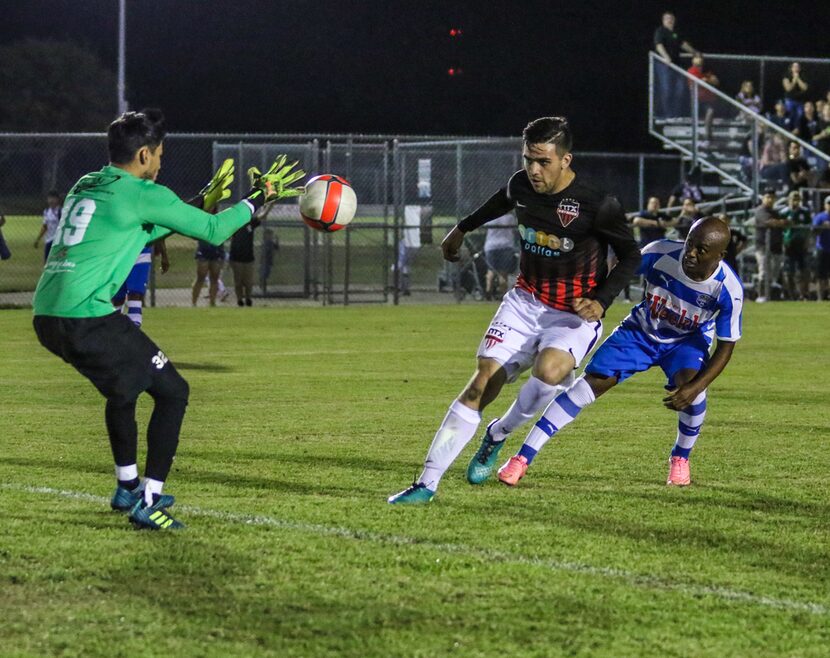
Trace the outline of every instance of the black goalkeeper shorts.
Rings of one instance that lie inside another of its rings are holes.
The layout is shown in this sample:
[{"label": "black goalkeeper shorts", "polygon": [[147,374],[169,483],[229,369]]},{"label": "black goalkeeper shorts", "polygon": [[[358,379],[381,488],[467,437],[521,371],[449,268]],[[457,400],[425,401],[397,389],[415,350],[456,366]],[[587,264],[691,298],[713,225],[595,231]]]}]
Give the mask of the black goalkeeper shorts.
[{"label": "black goalkeeper shorts", "polygon": [[33,320],[34,329],[42,345],[74,367],[92,382],[101,394],[107,398],[127,402],[135,400],[141,393],[157,383],[183,388],[186,397],[187,385],[158,346],[127,317],[118,312],[106,316],[94,318],[71,318],[48,316],[35,316]]}]

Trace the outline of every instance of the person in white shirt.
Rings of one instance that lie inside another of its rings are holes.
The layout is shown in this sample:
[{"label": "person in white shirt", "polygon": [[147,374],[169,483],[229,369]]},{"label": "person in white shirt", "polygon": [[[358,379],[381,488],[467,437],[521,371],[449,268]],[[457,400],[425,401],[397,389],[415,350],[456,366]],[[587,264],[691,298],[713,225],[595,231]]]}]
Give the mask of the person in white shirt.
[{"label": "person in white shirt", "polygon": [[511,212],[485,224],[487,229],[484,247],[484,256],[488,269],[485,280],[486,287],[485,296],[487,300],[498,299],[509,289],[508,277],[515,272],[518,266],[517,231],[517,220]]},{"label": "person in white shirt", "polygon": [[50,190],[47,195],[47,207],[43,212],[43,220],[41,226],[40,231],[33,244],[34,248],[38,248],[41,238],[45,238],[44,247],[44,263],[49,254],[54,236],[61,217],[61,198],[59,194],[56,190]]}]

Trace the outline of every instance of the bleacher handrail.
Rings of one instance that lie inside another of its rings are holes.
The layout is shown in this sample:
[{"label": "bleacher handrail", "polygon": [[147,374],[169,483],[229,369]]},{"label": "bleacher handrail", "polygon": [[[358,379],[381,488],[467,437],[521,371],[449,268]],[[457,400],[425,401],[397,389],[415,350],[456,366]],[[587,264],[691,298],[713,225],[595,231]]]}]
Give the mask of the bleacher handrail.
[{"label": "bleacher handrail", "polygon": [[[791,56],[792,57],[780,56],[754,55],[700,52],[704,59],[717,60],[728,60],[758,62],[765,62],[788,63],[796,62],[810,64],[830,64],[830,58],[803,57]],[[693,55],[689,53],[681,53],[681,57],[690,59]]]},{"label": "bleacher handrail", "polygon": [[830,164],[830,156],[792,133],[785,130],[762,115],[752,110],[729,96],[717,88],[690,74],[685,70],[671,62],[667,62],[657,53],[650,51],[649,57],[657,60],[664,65],[680,74],[696,86],[700,86],[711,92],[717,97],[739,110],[743,114],[751,115],[752,119],[784,137],[789,141],[795,142]]}]

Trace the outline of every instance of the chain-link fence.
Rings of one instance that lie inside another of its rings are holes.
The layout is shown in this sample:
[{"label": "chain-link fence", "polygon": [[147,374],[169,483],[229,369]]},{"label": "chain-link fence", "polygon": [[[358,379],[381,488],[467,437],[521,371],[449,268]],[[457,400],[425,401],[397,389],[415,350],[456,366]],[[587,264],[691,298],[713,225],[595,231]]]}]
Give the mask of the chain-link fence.
[{"label": "chain-link fence", "polygon": [[[467,240],[468,261],[449,268],[440,255],[440,242],[449,227],[496,192],[522,164],[520,139],[490,138],[469,139],[331,135],[200,135],[172,134],[167,137],[160,181],[185,199],[195,195],[225,157],[236,159],[235,199],[248,188],[244,172],[251,166],[266,167],[281,152],[298,161],[309,174],[336,173],[351,181],[360,201],[355,219],[347,230],[325,235],[309,229],[300,220],[295,201],[277,205],[255,234],[255,296],[261,300],[302,299],[321,304],[476,298],[488,295],[484,243],[488,230],[505,233],[513,229],[503,227],[478,231]],[[1,230],[11,257],[0,262],[0,305],[28,305],[43,265],[43,239],[35,246],[41,228],[47,193],[52,189],[63,195],[82,174],[99,169],[106,160],[106,137],[100,134],[0,134],[0,210],[6,221]],[[666,196],[682,175],[681,157],[662,154],[576,153],[573,166],[578,173],[618,196],[627,210],[642,208],[648,195]],[[164,275],[154,268],[147,302],[162,305],[189,305],[195,276],[195,241],[183,236],[170,236],[166,241],[171,267]],[[233,290],[232,273],[225,271],[224,283]]]}]

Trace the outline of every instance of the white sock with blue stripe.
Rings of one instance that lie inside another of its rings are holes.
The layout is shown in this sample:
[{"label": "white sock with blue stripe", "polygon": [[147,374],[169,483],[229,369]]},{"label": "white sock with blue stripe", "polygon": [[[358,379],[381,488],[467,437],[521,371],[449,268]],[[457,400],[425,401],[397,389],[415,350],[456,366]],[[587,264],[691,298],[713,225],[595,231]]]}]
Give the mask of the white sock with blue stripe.
[{"label": "white sock with blue stripe", "polygon": [[545,410],[541,418],[531,430],[518,454],[526,458],[528,463],[532,462],[536,455],[552,436],[566,425],[573,421],[582,409],[592,403],[595,399],[594,394],[584,377],[580,377],[572,386],[557,396]]},{"label": "white sock with blue stripe", "polygon": [[143,304],[141,300],[127,300],[127,314],[129,318],[136,326],[141,327],[142,323],[142,308]]},{"label": "white sock with blue stripe", "polygon": [[456,400],[450,406],[448,411],[436,433],[428,452],[425,462],[424,469],[417,482],[426,485],[428,489],[435,491],[442,476],[477,432],[481,417],[479,412],[470,408]]},{"label": "white sock with blue stripe", "polygon": [[690,406],[678,412],[678,431],[675,445],[670,456],[679,456],[688,459],[690,453],[698,437],[705,418],[706,410],[706,391],[704,391],[695,398]]}]

